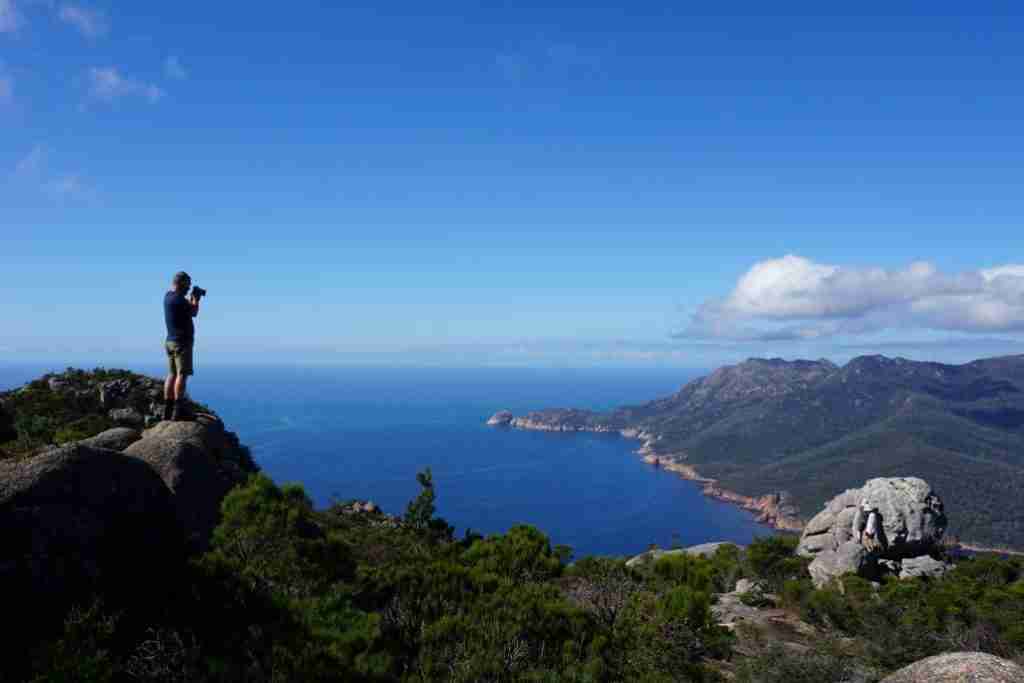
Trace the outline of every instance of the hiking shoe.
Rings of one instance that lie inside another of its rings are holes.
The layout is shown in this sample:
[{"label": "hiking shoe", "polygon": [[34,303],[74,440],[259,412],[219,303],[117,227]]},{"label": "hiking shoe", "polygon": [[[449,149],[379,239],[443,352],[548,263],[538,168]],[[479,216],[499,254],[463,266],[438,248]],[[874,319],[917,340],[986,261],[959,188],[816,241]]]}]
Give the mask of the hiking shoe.
[{"label": "hiking shoe", "polygon": [[176,422],[189,421],[191,420],[191,415],[189,410],[184,401],[179,400],[174,402],[171,420]]},{"label": "hiking shoe", "polygon": [[172,420],[174,407],[174,401],[166,399],[165,400],[163,408],[162,420],[167,421]]}]

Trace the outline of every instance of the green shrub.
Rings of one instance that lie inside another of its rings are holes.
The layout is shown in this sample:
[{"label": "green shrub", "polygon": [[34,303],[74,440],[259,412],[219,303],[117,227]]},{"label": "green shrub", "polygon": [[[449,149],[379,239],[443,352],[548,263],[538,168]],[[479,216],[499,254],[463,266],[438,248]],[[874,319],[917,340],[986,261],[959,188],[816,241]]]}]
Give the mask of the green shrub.
[{"label": "green shrub", "polygon": [[809,596],[814,591],[814,587],[810,578],[800,578],[798,579],[789,579],[784,581],[780,596],[782,605],[786,608],[798,611],[802,609],[805,602]]},{"label": "green shrub", "polygon": [[739,598],[742,604],[751,607],[760,608],[773,607],[775,603],[772,599],[767,596],[764,592],[758,589],[754,589],[740,594]]},{"label": "green shrub", "polygon": [[279,488],[265,475],[257,474],[228,494],[222,504],[222,521],[213,534],[212,550],[255,588],[293,597],[307,596],[353,575],[355,568],[345,544],[318,526],[312,504],[300,486],[294,485]]},{"label": "green shrub", "polygon": [[777,644],[758,654],[739,663],[735,679],[737,683],[840,683],[848,681],[877,681],[879,677],[871,667],[845,653],[839,645],[829,638],[807,652],[795,656],[793,652]]},{"label": "green shrub", "polygon": [[807,559],[795,556],[795,552],[799,539],[793,535],[764,537],[756,539],[746,548],[744,555],[745,575],[759,579],[765,583],[770,592],[776,593],[781,591],[787,580],[801,577],[806,574]]},{"label": "green shrub", "polygon": [[710,558],[713,569],[712,578],[716,592],[730,592],[734,587],[737,580],[743,576],[742,552],[738,546],[731,544],[726,544],[718,546]]},{"label": "green shrub", "polygon": [[436,495],[430,468],[426,468],[424,471],[417,473],[416,478],[421,487],[421,493],[408,504],[404,519],[405,523],[415,530],[421,532],[431,541],[443,540],[450,541],[455,530],[442,519],[435,517],[436,509],[435,501]]},{"label": "green shrub", "polygon": [[715,584],[714,580],[715,568],[710,560],[700,555],[690,555],[684,552],[664,555],[653,563],[652,572],[655,577],[670,584],[685,586],[694,590],[709,593],[713,591]]},{"label": "green shrub", "polygon": [[643,586],[640,574],[626,565],[626,561],[620,558],[585,557],[567,569],[566,574],[576,580],[568,594],[578,604],[595,615],[609,628],[615,628],[618,619],[628,608],[634,595],[641,590]]},{"label": "green shrub", "polygon": [[65,681],[78,681],[82,683],[99,683],[113,680],[118,664],[110,652],[118,618],[106,612],[101,600],[97,600],[87,607],[73,607],[64,621],[63,635],[52,644],[44,645],[36,655],[38,672],[32,679],[33,683],[61,683]]},{"label": "green shrub", "polygon": [[475,542],[462,554],[462,561],[475,569],[497,575],[517,583],[542,582],[559,576],[563,568],[562,558],[553,551],[548,537],[531,525],[515,525],[506,534],[492,536]]},{"label": "green shrub", "polygon": [[629,667],[628,680],[673,681],[677,680],[694,681],[714,680],[713,674],[703,665],[706,658],[724,658],[730,653],[733,635],[726,629],[717,625],[711,611],[711,596],[707,593],[680,583],[659,596],[641,596],[636,606],[635,632],[628,642],[630,649],[626,656]]},{"label": "green shrub", "polygon": [[73,421],[56,429],[53,437],[54,443],[61,444],[81,440],[93,436],[113,427],[114,423],[110,418],[104,415],[89,415]]}]

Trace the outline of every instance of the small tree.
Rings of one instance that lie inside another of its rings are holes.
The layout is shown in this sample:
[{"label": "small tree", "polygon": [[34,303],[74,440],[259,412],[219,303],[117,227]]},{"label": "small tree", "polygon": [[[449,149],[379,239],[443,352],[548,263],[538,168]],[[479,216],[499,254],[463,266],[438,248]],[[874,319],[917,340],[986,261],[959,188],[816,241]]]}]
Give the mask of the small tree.
[{"label": "small tree", "polygon": [[454,529],[442,519],[435,517],[436,509],[435,501],[436,495],[431,471],[429,467],[417,474],[417,480],[421,487],[421,493],[408,504],[404,517],[405,523],[412,528],[424,532],[428,532],[432,540],[452,540]]},{"label": "small tree", "polygon": [[421,488],[419,495],[408,503],[404,519],[409,526],[421,530],[428,529],[436,511],[435,501],[436,497],[431,471],[429,467],[415,475]]}]

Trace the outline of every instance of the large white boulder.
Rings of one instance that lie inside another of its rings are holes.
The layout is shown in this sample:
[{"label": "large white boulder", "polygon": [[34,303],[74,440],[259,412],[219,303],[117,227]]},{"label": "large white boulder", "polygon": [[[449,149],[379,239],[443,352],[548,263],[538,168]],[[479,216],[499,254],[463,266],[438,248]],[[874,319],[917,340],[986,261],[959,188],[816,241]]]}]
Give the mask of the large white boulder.
[{"label": "large white boulder", "polygon": [[809,569],[816,585],[821,586],[833,578],[851,572],[874,579],[879,572],[879,560],[885,560],[898,566],[904,559],[925,557],[937,550],[947,525],[941,499],[924,480],[914,477],[870,479],[861,488],[848,490],[832,499],[805,527],[797,551],[802,556],[815,558]]}]

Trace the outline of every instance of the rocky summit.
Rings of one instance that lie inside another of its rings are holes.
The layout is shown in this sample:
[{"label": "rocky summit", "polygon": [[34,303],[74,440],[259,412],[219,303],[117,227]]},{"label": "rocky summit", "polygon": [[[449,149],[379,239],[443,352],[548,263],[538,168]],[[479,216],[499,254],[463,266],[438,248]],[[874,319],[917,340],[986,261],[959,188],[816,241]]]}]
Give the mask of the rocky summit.
[{"label": "rocky summit", "polygon": [[[41,453],[55,446],[80,441],[116,427],[139,431],[155,424],[161,419],[163,400],[163,384],[161,380],[122,370],[97,369],[92,371],[69,369],[61,373],[48,374],[17,389],[0,393],[0,458],[7,456],[19,457]],[[207,408],[193,404],[193,412],[210,412]],[[120,432],[123,438],[129,432]]]},{"label": "rocky summit", "polygon": [[[141,426],[152,421],[158,380],[124,373],[70,371],[46,377],[2,396],[13,434],[2,447],[17,452],[0,460],[0,583],[22,595],[57,602],[65,594],[80,594],[95,587],[157,573],[169,558],[204,549],[219,518],[220,503],[229,490],[258,470],[248,451],[214,414],[201,413],[192,422],[159,422],[142,431]],[[128,567],[123,561],[125,548],[132,548],[136,563]],[[34,422],[44,426],[33,431]]]}]

